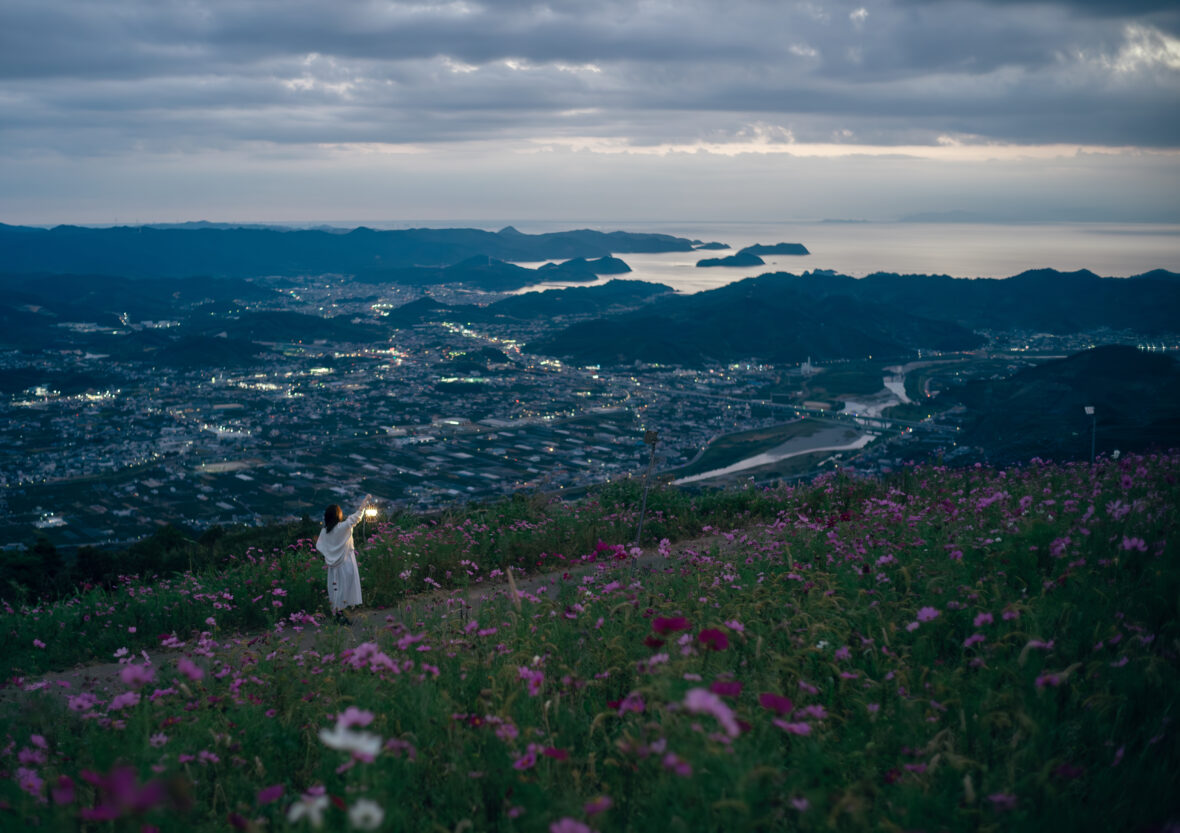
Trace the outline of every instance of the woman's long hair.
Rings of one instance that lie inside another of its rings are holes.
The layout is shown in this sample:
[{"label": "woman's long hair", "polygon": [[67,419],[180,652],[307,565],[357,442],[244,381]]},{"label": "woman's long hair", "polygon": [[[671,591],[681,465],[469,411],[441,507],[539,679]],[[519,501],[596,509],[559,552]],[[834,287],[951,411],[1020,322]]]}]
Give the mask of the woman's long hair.
[{"label": "woman's long hair", "polygon": [[333,504],[328,506],[325,510],[324,515],[324,524],[326,532],[331,532],[336,525],[343,520],[344,516],[340,505]]}]

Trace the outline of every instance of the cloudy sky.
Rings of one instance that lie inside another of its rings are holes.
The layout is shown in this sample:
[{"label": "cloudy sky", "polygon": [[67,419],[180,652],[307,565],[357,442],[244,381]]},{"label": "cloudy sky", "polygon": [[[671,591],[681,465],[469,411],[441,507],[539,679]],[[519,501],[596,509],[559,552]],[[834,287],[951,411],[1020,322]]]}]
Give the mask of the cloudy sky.
[{"label": "cloudy sky", "polygon": [[970,211],[988,217],[1180,222],[1180,5],[1173,0],[833,0],[459,0],[5,0],[0,6],[0,221],[11,223],[175,221],[197,219],[249,221],[518,219],[687,220],[891,219],[918,212]]}]

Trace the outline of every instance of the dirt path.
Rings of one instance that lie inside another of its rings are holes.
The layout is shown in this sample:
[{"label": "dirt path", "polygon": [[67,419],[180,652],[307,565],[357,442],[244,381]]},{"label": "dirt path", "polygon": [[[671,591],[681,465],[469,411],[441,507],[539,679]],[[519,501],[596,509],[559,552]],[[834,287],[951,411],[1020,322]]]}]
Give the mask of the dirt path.
[{"label": "dirt path", "polygon": [[[383,630],[400,623],[409,629],[441,608],[464,610],[467,617],[477,618],[481,606],[493,600],[512,596],[507,578],[449,591],[438,590],[411,598],[397,608],[359,608],[350,612],[351,625],[339,625],[321,616],[315,626],[289,627],[281,633],[273,630],[234,634],[216,640],[217,657],[224,662],[238,666],[279,650],[296,653],[328,644],[334,654],[376,639]],[[682,558],[715,551],[721,554],[734,550],[745,536],[755,535],[751,528],[684,540],[673,544],[666,558],[653,549],[637,559],[581,563],[538,574],[513,576],[520,597],[556,598],[563,587],[592,574],[614,574],[621,580],[659,569]],[[86,691],[105,696],[127,689],[119,677],[124,666],[117,662],[96,662],[23,680],[23,686],[9,685],[0,690],[0,702],[15,700],[28,691],[43,690],[58,693],[64,698]],[[159,686],[172,677],[177,658],[190,653],[197,641],[188,639],[184,648],[172,649],[159,648],[147,655],[160,675]],[[197,656],[197,663],[208,670],[208,662]]]}]

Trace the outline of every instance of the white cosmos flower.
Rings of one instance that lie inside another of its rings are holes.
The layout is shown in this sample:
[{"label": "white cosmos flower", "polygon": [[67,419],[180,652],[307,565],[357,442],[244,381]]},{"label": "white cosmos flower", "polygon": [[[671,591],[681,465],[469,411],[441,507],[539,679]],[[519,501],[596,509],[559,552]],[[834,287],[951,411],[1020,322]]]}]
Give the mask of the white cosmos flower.
[{"label": "white cosmos flower", "polygon": [[332,729],[321,729],[318,734],[321,741],[330,748],[349,752],[363,760],[372,761],[381,750],[381,738],[373,733],[360,731],[353,731],[345,725],[339,723]]},{"label": "white cosmos flower", "polygon": [[288,822],[294,823],[305,817],[314,828],[320,828],[323,823],[323,813],[329,803],[329,798],[325,795],[312,796],[304,795],[301,799],[290,806],[287,813]]},{"label": "white cosmos flower", "polygon": [[378,829],[384,820],[384,809],[374,801],[362,798],[357,800],[348,811],[349,821],[353,827],[361,830],[370,831]]}]

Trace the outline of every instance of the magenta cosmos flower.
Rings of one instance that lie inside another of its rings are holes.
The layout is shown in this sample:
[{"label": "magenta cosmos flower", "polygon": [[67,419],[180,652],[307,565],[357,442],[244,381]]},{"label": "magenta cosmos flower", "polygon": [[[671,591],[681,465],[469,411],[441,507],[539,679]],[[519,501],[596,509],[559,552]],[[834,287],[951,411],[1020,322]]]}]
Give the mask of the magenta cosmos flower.
[{"label": "magenta cosmos flower", "polygon": [[759,695],[759,703],[764,708],[772,711],[781,716],[789,714],[794,708],[793,702],[789,698],[775,693],[766,692]]},{"label": "magenta cosmos flower", "polygon": [[652,623],[652,630],[660,634],[667,634],[690,629],[691,626],[686,618],[681,616],[675,617],[656,617]]},{"label": "magenta cosmos flower", "polygon": [[698,635],[698,641],[703,645],[715,651],[725,650],[729,644],[728,638],[724,632],[718,629],[704,629]]}]

